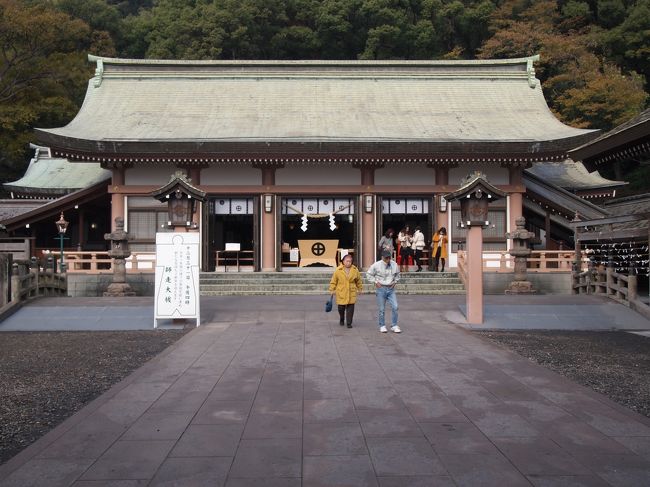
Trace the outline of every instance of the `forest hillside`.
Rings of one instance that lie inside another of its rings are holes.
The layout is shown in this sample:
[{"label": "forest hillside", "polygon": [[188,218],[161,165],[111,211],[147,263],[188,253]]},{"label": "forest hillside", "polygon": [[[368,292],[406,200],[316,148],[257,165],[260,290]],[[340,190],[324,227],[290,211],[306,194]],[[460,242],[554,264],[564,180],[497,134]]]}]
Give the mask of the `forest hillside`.
[{"label": "forest hillside", "polygon": [[28,143],[33,141],[32,127],[63,126],[77,113],[94,66],[86,61],[88,53],[111,57],[190,59],[451,59],[510,58],[541,54],[535,69],[549,105],[559,118],[569,125],[607,130],[631,118],[646,107],[650,64],[650,0],[531,1],[523,0],[101,0],[0,0],[0,181],[7,181],[21,176],[29,158]]}]

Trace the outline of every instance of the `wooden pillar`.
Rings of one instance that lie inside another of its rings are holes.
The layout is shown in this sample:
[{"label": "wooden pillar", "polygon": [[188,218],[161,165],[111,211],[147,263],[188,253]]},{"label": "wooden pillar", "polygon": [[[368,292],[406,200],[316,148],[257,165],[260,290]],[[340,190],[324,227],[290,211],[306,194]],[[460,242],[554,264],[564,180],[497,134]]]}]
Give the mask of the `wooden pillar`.
[{"label": "wooden pillar", "polygon": [[276,166],[261,166],[262,176],[262,185],[267,186],[271,186],[275,185],[275,178]]},{"label": "wooden pillar", "polygon": [[[126,222],[126,218],[124,202],[124,194],[117,192],[119,193],[113,193],[111,197],[111,231],[116,231],[115,222],[115,218],[122,217]],[[112,168],[112,186],[123,186],[125,182],[125,167]]]},{"label": "wooden pillar", "polygon": [[[435,228],[432,229],[431,236],[442,226],[447,227],[448,215],[446,211],[443,213],[440,209],[440,200],[439,195],[435,195]],[[435,185],[449,185],[449,166],[437,166],[435,169]],[[451,211],[449,204],[447,207],[447,211]],[[452,233],[447,228],[449,236]]]},{"label": "wooden pillar", "polygon": [[187,172],[188,176],[191,180],[192,185],[197,186],[201,184],[200,180],[201,178],[201,173],[202,167],[200,166],[191,166],[187,168]]},{"label": "wooden pillar", "polygon": [[78,243],[77,247],[78,251],[83,249],[84,231],[84,224],[85,226],[84,217],[84,212],[82,208],[79,208],[78,217]]},{"label": "wooden pillar", "polygon": [[[364,270],[369,268],[376,260],[376,252],[377,236],[375,227],[377,215],[377,199],[375,194],[368,191],[362,195],[361,200],[362,209],[357,213],[361,215],[361,257],[356,259],[358,264]],[[366,188],[363,188],[369,190],[374,186],[375,178],[375,168],[363,166],[359,168],[361,172],[361,184]],[[367,197],[371,200],[366,201]],[[368,207],[371,211],[367,211]]]},{"label": "wooden pillar", "polygon": [[[369,268],[376,260],[376,233],[375,228],[377,199],[374,194],[367,193],[362,195],[361,202],[362,206],[361,210],[362,244],[362,258],[358,263],[364,270]],[[372,211],[366,211],[367,203],[366,198],[370,198]]]},{"label": "wooden pillar", "polygon": [[[276,270],[276,249],[279,244],[279,236],[276,235],[276,215],[280,214],[278,210],[278,198],[272,194],[263,194],[261,202],[262,216],[261,222],[262,228],[262,263],[261,270],[265,272]],[[270,198],[272,206],[271,211],[267,211],[266,199]]]},{"label": "wooden pillar", "polygon": [[545,214],[545,231],[546,237],[545,235],[546,242],[545,249],[548,250],[552,248],[549,246],[551,237],[551,224],[550,211],[546,211]]},{"label": "wooden pillar", "polygon": [[[277,220],[282,213],[278,207],[280,200],[277,195],[271,192],[272,188],[275,184],[275,170],[283,166],[277,165],[258,165],[252,166],[262,171],[262,184],[268,193],[262,195],[260,205],[262,216],[260,220],[262,227],[260,233],[262,240],[261,258],[262,262],[260,267],[263,272],[268,272],[277,270],[281,264],[276,261],[278,254],[278,249],[281,244],[280,240],[281,236],[277,234]],[[268,208],[267,201],[270,197],[271,211],[267,211]]]},{"label": "wooden pillar", "polygon": [[[514,192],[509,194],[509,225],[508,232],[513,232],[516,228],[516,220],[523,215],[523,196],[521,192]],[[510,185],[523,186],[523,169],[518,166],[516,167],[509,167],[509,181]],[[513,245],[511,241],[509,245]]]},{"label": "wooden pillar", "polygon": [[483,324],[483,272],[482,251],[483,241],[482,234],[483,230],[481,226],[470,226],[467,232],[467,259],[468,263],[467,278],[466,304],[467,312],[466,318],[469,324]]}]

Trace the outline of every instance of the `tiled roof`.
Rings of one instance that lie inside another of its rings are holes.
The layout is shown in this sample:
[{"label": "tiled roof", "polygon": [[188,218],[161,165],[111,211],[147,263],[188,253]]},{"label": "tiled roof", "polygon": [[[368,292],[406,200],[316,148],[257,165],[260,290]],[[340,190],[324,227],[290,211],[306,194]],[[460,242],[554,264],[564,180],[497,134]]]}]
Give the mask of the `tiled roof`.
[{"label": "tiled roof", "polygon": [[[613,216],[618,216],[637,215],[642,216],[650,215],[650,194],[641,194],[613,200],[606,203],[604,206]],[[614,233],[618,230],[631,229],[648,229],[648,222],[647,218],[642,218],[637,221],[613,224],[612,229]]]},{"label": "tiled roof", "polygon": [[563,142],[565,151],[592,136],[593,131],[571,128],[558,121],[549,110],[532,68],[534,58],[506,60],[460,61],[170,61],[112,59],[91,57],[98,63],[97,75],[90,80],[84,104],[75,119],[65,127],[37,130],[39,139],[56,147],[81,147],[89,152],[125,152],[137,142],[173,143],[178,150],[189,147],[194,151],[223,149],[232,145],[287,143],[327,145],[334,143],[393,143],[460,144],[459,149],[474,151],[465,144],[517,143],[531,152],[542,150],[545,143]]},{"label": "tiled roof", "polygon": [[46,197],[58,197],[95,184],[111,178],[111,172],[100,167],[99,163],[72,163],[65,159],[51,157],[47,148],[33,146],[35,150],[35,155],[22,178],[16,181],[2,184],[6,190],[12,192],[18,196],[33,198]]},{"label": "tiled roof", "polygon": [[49,200],[39,199],[2,199],[0,202],[0,223],[8,219],[16,217],[36,209],[49,202]]},{"label": "tiled roof", "polygon": [[570,191],[574,191],[594,189],[619,187],[627,184],[626,182],[610,180],[602,177],[598,171],[589,172],[582,163],[568,159],[568,160],[557,162],[552,161],[535,163],[524,171],[541,179]]},{"label": "tiled roof", "polygon": [[569,152],[570,158],[585,161],[589,167],[604,162],[616,160],[620,158],[639,157],[646,157],[650,151],[650,109],[646,109],[637,116],[592,140],[577,147]]}]

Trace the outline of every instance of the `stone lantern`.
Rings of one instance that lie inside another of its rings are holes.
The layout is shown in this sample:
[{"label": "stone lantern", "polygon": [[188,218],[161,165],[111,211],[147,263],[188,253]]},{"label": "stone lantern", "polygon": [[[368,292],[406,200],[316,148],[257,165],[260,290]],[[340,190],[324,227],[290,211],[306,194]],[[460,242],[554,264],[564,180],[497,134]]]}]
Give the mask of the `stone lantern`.
[{"label": "stone lantern", "polygon": [[514,258],[514,279],[505,291],[506,294],[532,294],[536,292],[532,287],[532,283],[527,280],[527,259],[530,255],[531,251],[528,245],[528,240],[534,237],[534,233],[530,232],[525,229],[525,219],[522,215],[515,220],[516,228],[513,232],[506,234],[507,239],[512,239],[512,247],[509,252]]},{"label": "stone lantern", "polygon": [[150,193],[152,197],[162,202],[167,202],[168,206],[168,217],[167,228],[183,227],[187,229],[194,229],[198,228],[198,223],[194,221],[194,215],[198,209],[198,202],[202,202],[206,201],[206,193],[197,188],[191,184],[191,180],[185,175],[183,171],[176,171],[171,177],[169,183],[162,187]]},{"label": "stone lantern", "polygon": [[468,263],[466,285],[467,322],[471,324],[483,324],[483,260],[482,256],[483,242],[482,230],[489,225],[488,212],[489,204],[506,196],[506,193],[491,185],[483,173],[475,171],[463,180],[459,189],[446,195],[445,199],[450,202],[459,201],[461,206],[461,219],[460,226],[467,229],[467,259]]},{"label": "stone lantern", "polygon": [[124,219],[119,216],[115,218],[116,231],[104,235],[105,240],[111,241],[111,247],[108,253],[113,260],[113,281],[102,295],[106,296],[115,297],[135,296],[135,293],[126,281],[126,268],[125,261],[131,254],[128,244],[128,240],[132,238],[131,234],[124,231]]}]

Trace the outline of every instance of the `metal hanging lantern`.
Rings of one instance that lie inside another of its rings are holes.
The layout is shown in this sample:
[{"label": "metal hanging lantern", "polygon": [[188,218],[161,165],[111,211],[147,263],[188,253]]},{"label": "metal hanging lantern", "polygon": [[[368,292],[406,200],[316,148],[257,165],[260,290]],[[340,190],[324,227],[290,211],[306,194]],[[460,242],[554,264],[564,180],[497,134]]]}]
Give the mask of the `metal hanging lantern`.
[{"label": "metal hanging lantern", "polygon": [[181,171],[177,171],[170,179],[169,183],[151,193],[154,198],[162,202],[167,202],[168,206],[168,219],[167,226],[171,228],[178,227],[182,227],[194,229],[198,226],[193,220],[193,215],[198,209],[197,202],[204,202],[206,199],[206,193],[200,190],[191,184],[191,180]]},{"label": "metal hanging lantern", "polygon": [[506,193],[489,183],[484,173],[477,171],[470,174],[463,180],[459,189],[444,196],[448,202],[459,201],[461,206],[461,227],[467,227],[476,226],[487,227],[490,223],[488,217],[489,204],[502,198],[506,197]]}]

